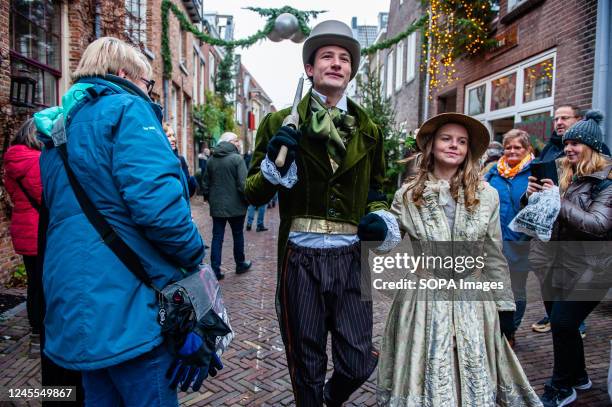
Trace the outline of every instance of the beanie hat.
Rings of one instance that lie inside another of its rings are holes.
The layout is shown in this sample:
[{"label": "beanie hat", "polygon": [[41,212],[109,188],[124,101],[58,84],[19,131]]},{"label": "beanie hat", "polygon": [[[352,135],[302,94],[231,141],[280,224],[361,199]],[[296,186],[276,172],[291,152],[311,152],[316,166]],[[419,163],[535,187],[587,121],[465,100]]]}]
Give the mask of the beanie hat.
[{"label": "beanie hat", "polygon": [[594,110],[589,110],[585,115],[584,119],[577,122],[568,129],[563,136],[562,140],[564,144],[567,140],[574,140],[590,147],[597,152],[602,153],[604,149],[603,134],[599,125],[602,121],[604,116],[600,111]]}]

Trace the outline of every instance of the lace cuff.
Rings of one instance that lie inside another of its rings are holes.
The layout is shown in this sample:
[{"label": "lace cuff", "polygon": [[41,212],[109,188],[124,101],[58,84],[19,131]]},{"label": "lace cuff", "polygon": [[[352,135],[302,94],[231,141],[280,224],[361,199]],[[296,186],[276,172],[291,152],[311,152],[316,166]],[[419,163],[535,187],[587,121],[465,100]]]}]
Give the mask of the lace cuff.
[{"label": "lace cuff", "polygon": [[263,175],[271,184],[276,185],[280,185],[288,189],[292,188],[298,180],[297,173],[297,166],[295,161],[292,162],[287,173],[282,177],[275,164],[266,156],[262,162],[260,166]]},{"label": "lace cuff", "polygon": [[401,236],[398,223],[396,217],[388,211],[384,210],[378,210],[371,213],[378,215],[384,220],[388,230],[385,239],[377,249],[384,252],[389,251],[395,247],[399,244],[401,240]]}]

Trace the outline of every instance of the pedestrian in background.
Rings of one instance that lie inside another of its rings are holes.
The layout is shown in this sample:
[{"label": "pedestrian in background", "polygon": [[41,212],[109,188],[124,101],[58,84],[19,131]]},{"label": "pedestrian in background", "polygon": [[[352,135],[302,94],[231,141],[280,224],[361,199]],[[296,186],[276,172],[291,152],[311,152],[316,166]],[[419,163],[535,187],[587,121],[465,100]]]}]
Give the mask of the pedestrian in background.
[{"label": "pedestrian in background", "polygon": [[514,347],[515,339],[515,333],[521,323],[526,307],[526,285],[529,268],[528,258],[529,252],[529,244],[521,243],[529,240],[528,236],[522,233],[512,231],[509,227],[510,223],[521,209],[520,201],[527,188],[528,178],[531,174],[530,165],[534,158],[529,138],[529,134],[523,130],[513,129],[504,134],[503,141],[504,154],[499,159],[485,175],[485,180],[498,191],[500,206],[500,219],[502,236],[504,243],[503,252],[508,262],[512,287],[516,308],[514,315],[514,329],[510,335],[509,341]]},{"label": "pedestrian in background", "polygon": [[192,197],[195,193],[197,189],[197,183],[196,178],[190,175],[188,165],[186,161],[185,157],[179,154],[176,142],[176,138],[174,130],[169,122],[163,122],[163,129],[166,135],[171,146],[172,150],[179,160],[181,165],[181,168],[188,184],[189,192],[189,196]]},{"label": "pedestrian in background", "polygon": [[484,156],[484,161],[482,167],[481,174],[487,174],[490,170],[504,154],[504,147],[502,143],[495,141],[490,142],[487,150]]},{"label": "pedestrian in background", "polygon": [[13,138],[9,147],[4,156],[4,184],[13,204],[10,226],[9,230],[15,252],[22,255],[27,277],[27,313],[31,329],[31,351],[38,354],[40,345],[40,331],[42,324],[42,314],[39,294],[42,287],[39,286],[36,274],[38,246],[37,247],[38,233],[39,213],[41,205],[42,189],[39,161],[42,145],[36,138],[36,129],[33,119],[28,119],[22,125]]},{"label": "pedestrian in background", "polygon": [[247,221],[246,230],[251,232],[253,222],[255,217],[255,213],[257,210],[257,221],[256,232],[262,232],[270,230],[264,226],[264,220],[267,207],[264,205],[257,207],[253,205],[249,205],[247,211]]},{"label": "pedestrian in background", "polygon": [[244,194],[247,169],[243,159],[239,152],[240,141],[237,135],[227,131],[221,136],[219,144],[214,148],[212,157],[208,160],[207,169],[203,179],[203,189],[204,199],[209,202],[210,215],[213,219],[213,234],[211,246],[211,266],[219,280],[223,279],[225,275],[221,270],[222,249],[226,223],[230,223],[233,239],[233,254],[236,266],[236,274],[246,273],[252,265],[251,261],[245,261],[243,227],[248,204]]}]

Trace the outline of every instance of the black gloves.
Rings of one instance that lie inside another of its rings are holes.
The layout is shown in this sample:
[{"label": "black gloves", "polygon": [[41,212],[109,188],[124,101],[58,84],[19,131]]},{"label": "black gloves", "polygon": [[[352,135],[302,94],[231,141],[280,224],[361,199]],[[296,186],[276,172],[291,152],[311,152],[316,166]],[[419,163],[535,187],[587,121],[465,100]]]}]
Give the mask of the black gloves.
[{"label": "black gloves", "polygon": [[284,176],[287,172],[291,164],[295,160],[300,134],[298,131],[288,126],[282,126],[269,142],[267,148],[267,157],[273,162],[275,161],[282,145],[286,146],[288,150],[284,166],[278,169],[281,175]]},{"label": "black gloves", "polygon": [[514,327],[514,311],[499,311],[499,322],[501,333],[509,340],[511,340],[515,330]]},{"label": "black gloves", "polygon": [[[178,350],[173,348],[180,345],[173,341],[169,341],[171,353],[175,354],[175,359],[165,375],[170,381],[170,387],[174,389],[178,385],[182,391],[186,391],[190,386],[195,391],[199,390],[204,380],[209,376],[215,376],[218,370],[224,368],[216,352],[216,336],[223,336],[230,332],[223,320],[211,309],[196,325],[193,329],[185,328],[189,330],[182,341]],[[185,325],[190,322],[184,321]]]},{"label": "black gloves", "polygon": [[388,229],[386,224],[382,217],[374,213],[370,213],[362,218],[358,226],[358,236],[361,241],[376,241],[380,242],[385,240],[387,233]]}]

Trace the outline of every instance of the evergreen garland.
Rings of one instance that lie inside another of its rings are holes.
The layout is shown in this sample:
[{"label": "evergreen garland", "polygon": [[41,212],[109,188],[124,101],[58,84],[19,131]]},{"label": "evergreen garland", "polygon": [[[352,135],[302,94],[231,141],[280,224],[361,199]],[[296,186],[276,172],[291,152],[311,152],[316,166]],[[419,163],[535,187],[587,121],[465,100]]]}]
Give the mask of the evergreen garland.
[{"label": "evergreen garland", "polygon": [[311,17],[315,17],[325,11],[301,11],[288,6],[279,9],[253,8],[246,8],[258,13],[263,16],[267,16],[268,19],[263,29],[246,38],[228,41],[216,38],[206,33],[202,32],[194,25],[190,22],[188,18],[179,7],[170,0],[162,0],[161,12],[162,24],[162,55],[164,70],[164,78],[168,79],[171,78],[172,68],[172,60],[169,42],[169,10],[173,13],[178,20],[182,30],[190,32],[198,39],[210,45],[226,47],[227,48],[248,47],[265,38],[274,28],[274,23],[277,16],[285,12],[293,14],[298,20],[300,30],[307,36],[310,32],[307,23]]},{"label": "evergreen garland", "polygon": [[423,28],[427,22],[427,16],[425,15],[410,25],[402,32],[396,35],[395,37],[387,39],[381,42],[368,47],[361,50],[361,55],[370,55],[378,51],[383,49],[387,49],[406,38],[418,29]]}]

